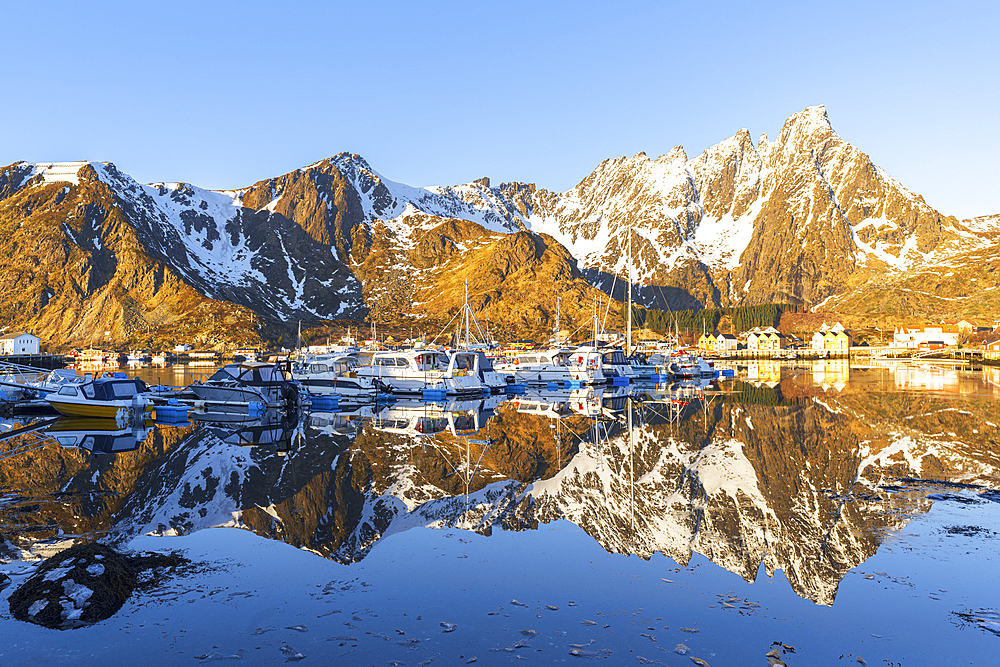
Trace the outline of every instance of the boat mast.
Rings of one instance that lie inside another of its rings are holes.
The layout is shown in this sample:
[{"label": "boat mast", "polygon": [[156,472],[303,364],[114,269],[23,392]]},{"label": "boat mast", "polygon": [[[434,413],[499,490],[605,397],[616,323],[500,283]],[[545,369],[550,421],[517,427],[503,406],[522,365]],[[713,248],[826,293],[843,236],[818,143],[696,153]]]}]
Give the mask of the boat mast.
[{"label": "boat mast", "polygon": [[627,271],[627,326],[625,354],[626,357],[630,356],[630,351],[632,336],[632,315],[631,311],[632,305],[631,282],[632,281],[631,260],[631,227],[627,230],[628,238],[627,246],[628,248]]},{"label": "boat mast", "polygon": [[557,296],[557,315],[555,331],[555,345],[559,346],[559,333],[561,330],[560,318],[561,314],[561,298]]},{"label": "boat mast", "polygon": [[594,300],[594,349],[597,350],[597,298],[595,295]]},{"label": "boat mast", "polygon": [[465,349],[470,349],[470,328],[469,315],[470,309],[468,301],[468,282],[466,280],[464,286],[464,304],[463,325],[465,329]]}]

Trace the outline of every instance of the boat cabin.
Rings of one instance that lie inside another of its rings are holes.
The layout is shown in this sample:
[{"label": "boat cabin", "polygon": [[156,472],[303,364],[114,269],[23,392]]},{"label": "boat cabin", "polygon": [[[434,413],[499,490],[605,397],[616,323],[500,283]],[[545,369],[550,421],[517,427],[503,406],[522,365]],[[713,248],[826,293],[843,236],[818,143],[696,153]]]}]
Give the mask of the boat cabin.
[{"label": "boat cabin", "polygon": [[208,379],[208,383],[234,382],[242,386],[271,386],[280,385],[286,382],[285,371],[281,365],[256,362],[246,362],[229,364],[220,369]]},{"label": "boat cabin", "polygon": [[92,381],[79,384],[72,384],[60,387],[57,394],[63,396],[82,396],[87,399],[102,401],[125,400],[132,398],[147,391],[145,383],[138,379],[100,378]]}]

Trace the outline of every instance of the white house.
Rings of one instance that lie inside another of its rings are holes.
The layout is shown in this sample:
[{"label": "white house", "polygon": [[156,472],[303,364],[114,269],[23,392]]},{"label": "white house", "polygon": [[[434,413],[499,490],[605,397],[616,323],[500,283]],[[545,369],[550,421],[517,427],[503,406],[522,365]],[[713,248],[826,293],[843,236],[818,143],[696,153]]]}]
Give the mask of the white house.
[{"label": "white house", "polygon": [[173,347],[174,352],[179,352],[181,353],[190,351],[194,348],[188,344],[178,344]]},{"label": "white house", "polygon": [[960,333],[957,325],[940,324],[942,325],[929,325],[925,327],[897,327],[894,333],[894,342],[896,347],[917,348],[931,342],[940,342],[947,346],[957,344]]},{"label": "white house", "polygon": [[0,336],[0,353],[9,355],[18,354],[39,354],[39,349],[40,339],[32,334],[25,332],[17,332]]},{"label": "white house", "polygon": [[738,349],[738,338],[732,334],[720,334],[716,336],[715,345],[715,351],[730,351]]}]

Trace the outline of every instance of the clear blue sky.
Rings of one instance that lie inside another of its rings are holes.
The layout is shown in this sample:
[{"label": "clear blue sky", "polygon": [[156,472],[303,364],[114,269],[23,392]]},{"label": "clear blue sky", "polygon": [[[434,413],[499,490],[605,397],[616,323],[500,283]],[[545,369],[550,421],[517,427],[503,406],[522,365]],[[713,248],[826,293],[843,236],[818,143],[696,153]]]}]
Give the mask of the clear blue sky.
[{"label": "clear blue sky", "polygon": [[682,144],[691,157],[742,128],[774,137],[787,116],[810,105],[824,104],[838,133],[942,212],[962,217],[1000,213],[1000,113],[1000,11],[990,2],[680,2],[558,3],[400,2],[133,2],[19,2],[5,5],[0,23],[4,79],[0,117],[0,161],[110,160],[142,182],[185,181],[216,189],[241,187],[344,151],[360,153],[385,177],[413,185],[457,184],[488,175],[493,181],[520,180],[561,192],[575,185],[603,159],[645,151],[654,157]]}]

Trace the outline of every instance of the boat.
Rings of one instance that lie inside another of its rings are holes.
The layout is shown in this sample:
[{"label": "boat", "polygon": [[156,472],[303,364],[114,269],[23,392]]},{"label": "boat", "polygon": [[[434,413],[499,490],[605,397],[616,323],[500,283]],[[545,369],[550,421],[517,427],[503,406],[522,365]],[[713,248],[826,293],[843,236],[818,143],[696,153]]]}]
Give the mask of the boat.
[{"label": "boat", "polygon": [[88,367],[119,367],[121,362],[121,353],[114,351],[108,351],[91,348],[93,349],[82,350],[77,357],[77,361],[78,365]]},{"label": "boat", "polygon": [[229,419],[227,413],[214,413],[196,414],[193,418],[225,444],[245,447],[269,447],[275,449],[280,456],[292,450],[296,436],[301,435],[303,423],[300,415],[295,411],[281,411],[271,409],[254,419],[234,421]]},{"label": "boat", "polygon": [[213,404],[213,409],[227,410],[227,406],[241,412],[251,403],[260,403],[269,408],[275,408],[298,405],[299,399],[299,386],[291,376],[289,364],[271,364],[259,362],[229,363],[202,382],[191,384],[188,388],[201,400]]},{"label": "boat", "polygon": [[671,356],[671,360],[668,365],[668,369],[673,376],[678,379],[687,378],[696,378],[713,377],[716,372],[714,368],[714,363],[705,361],[703,358],[687,353],[676,353]]},{"label": "boat", "polygon": [[93,417],[111,419],[120,419],[124,416],[145,412],[152,410],[152,400],[145,383],[138,379],[128,379],[122,372],[113,376],[107,376],[78,383],[67,383],[56,391],[47,395],[45,400],[56,410],[65,416]]},{"label": "boat", "polygon": [[329,355],[306,355],[292,366],[292,376],[311,394],[321,396],[337,396],[358,401],[374,400],[379,392],[387,393],[391,391],[390,387],[377,378],[359,376],[357,372],[357,360],[352,356],[339,354]]},{"label": "boat", "polygon": [[631,381],[638,380],[641,376],[626,357],[624,351],[620,348],[606,345],[596,347],[589,345],[577,347],[577,351],[585,351],[596,352],[600,354],[602,359],[601,364],[603,372],[606,378],[622,377],[627,378]]},{"label": "boat", "polygon": [[243,360],[247,362],[253,362],[257,361],[258,350],[249,348],[242,348],[234,351],[234,357],[242,357]]},{"label": "boat", "polygon": [[466,395],[481,394],[485,385],[479,376],[482,361],[489,362],[483,354],[471,351],[452,354],[442,350],[429,349],[411,349],[395,351],[377,351],[371,354],[370,365],[357,367],[356,371],[359,377],[383,381],[395,393],[406,394],[427,391],[442,391],[447,395]]},{"label": "boat", "polygon": [[516,383],[577,382],[581,384],[603,384],[608,380],[602,369],[602,357],[600,353],[585,349],[564,348],[533,352],[522,353],[496,367],[497,372],[511,376]]},{"label": "boat", "polygon": [[127,361],[130,366],[146,364],[145,363],[150,363],[152,355],[149,350],[131,350],[127,356]]}]

